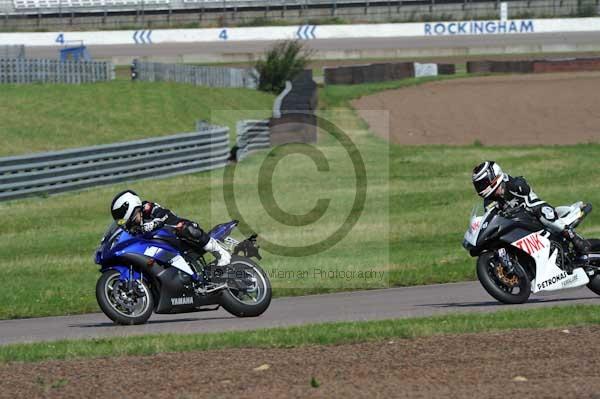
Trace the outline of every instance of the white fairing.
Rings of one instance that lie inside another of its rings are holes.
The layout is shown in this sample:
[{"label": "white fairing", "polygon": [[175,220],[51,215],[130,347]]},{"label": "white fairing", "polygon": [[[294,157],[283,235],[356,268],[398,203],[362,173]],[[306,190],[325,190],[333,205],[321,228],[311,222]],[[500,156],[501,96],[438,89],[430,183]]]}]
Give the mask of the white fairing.
[{"label": "white fairing", "polygon": [[583,213],[581,209],[583,205],[582,201],[576,203],[569,206],[561,206],[556,208],[557,213],[561,221],[567,226],[571,225],[582,217]]},{"label": "white fairing", "polygon": [[579,287],[588,283],[589,279],[586,272],[581,268],[575,269],[571,275],[559,268],[556,264],[558,253],[558,249],[550,253],[551,245],[547,237],[549,234],[542,230],[521,238],[511,244],[520,249],[528,254],[534,259],[536,266],[536,277],[532,282],[532,293],[543,291],[553,291],[562,289]]},{"label": "white fairing", "polygon": [[184,259],[184,258],[179,255],[171,259],[170,264],[174,267],[190,275],[191,275],[195,274],[191,267]]}]

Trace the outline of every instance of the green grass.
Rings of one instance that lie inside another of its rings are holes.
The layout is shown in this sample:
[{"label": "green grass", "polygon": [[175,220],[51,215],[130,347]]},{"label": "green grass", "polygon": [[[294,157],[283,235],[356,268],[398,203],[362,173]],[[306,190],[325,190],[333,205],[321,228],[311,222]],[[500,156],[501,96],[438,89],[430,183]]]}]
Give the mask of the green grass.
[{"label": "green grass", "polygon": [[[209,118],[213,109],[250,110],[263,110],[258,113],[264,117],[269,116],[274,96],[249,89],[219,89],[172,83],[131,82],[118,80],[112,82],[76,85],[0,85],[0,135],[3,144],[0,148],[0,156],[10,155],[122,141],[147,137],[194,131],[196,120]],[[236,121],[224,115],[223,120],[215,121],[234,129]]]},{"label": "green grass", "polygon": [[[486,74],[476,74],[458,73],[454,75],[442,75],[429,77],[405,79],[401,80],[373,83],[350,85],[330,85],[326,86],[321,90],[320,99],[320,106],[324,108],[346,108],[350,107],[349,103],[351,100],[377,93],[382,91],[398,89],[437,81],[467,78],[478,76],[486,76]],[[362,128],[366,128],[364,124],[360,125],[356,124]]]},{"label": "green grass", "polygon": [[53,359],[70,359],[136,355],[151,355],[164,352],[183,352],[230,348],[254,347],[261,348],[285,348],[312,345],[329,345],[362,342],[395,338],[406,339],[443,334],[475,333],[516,329],[551,328],[571,327],[600,324],[600,315],[596,306],[586,305],[578,305],[552,308],[502,311],[485,314],[460,314],[443,316],[364,322],[344,322],[308,325],[296,327],[267,329],[237,332],[227,332],[204,334],[169,334],[83,340],[67,340],[45,343],[21,344],[0,346],[0,363],[13,362],[32,362]]},{"label": "green grass", "polygon": [[[390,240],[388,273],[390,286],[403,286],[463,281],[476,279],[474,261],[460,246],[472,207],[480,201],[474,192],[470,181],[472,168],[482,160],[493,159],[503,165],[507,172],[516,175],[525,175],[537,194],[555,206],[572,203],[578,200],[588,201],[594,204],[600,203],[600,176],[590,174],[590,170],[595,170],[600,152],[600,145],[495,147],[485,147],[477,142],[470,146],[411,146],[389,145],[389,220]],[[321,103],[328,107],[348,108],[351,100],[383,90],[395,89],[443,79],[454,79],[473,75],[458,75],[358,85],[327,86],[321,93]],[[578,230],[591,237],[600,233],[600,216],[593,213]],[[369,129],[354,113],[344,117],[344,128]]]},{"label": "green grass", "polygon": [[[328,86],[320,91],[321,114],[347,133],[359,150],[367,171],[367,198],[358,222],[343,240],[325,251],[301,257],[274,254],[264,239],[292,247],[321,242],[348,217],[356,188],[352,165],[346,153],[331,136],[320,134],[318,147],[329,160],[330,172],[318,172],[312,160],[302,154],[283,157],[274,172],[274,199],[285,212],[305,215],[321,197],[330,199],[328,212],[314,224],[303,227],[286,226],[273,219],[265,210],[259,197],[257,177],[264,162],[282,153],[282,149],[255,153],[238,166],[234,190],[242,215],[254,231],[261,235],[264,259],[260,263],[270,274],[276,296],[471,280],[475,278],[474,261],[460,246],[471,208],[477,200],[470,182],[471,168],[484,159],[496,159],[512,174],[525,174],[537,193],[554,205],[583,200],[600,203],[600,176],[593,174],[600,152],[600,145],[586,145],[563,147],[486,147],[479,145],[460,147],[439,146],[411,147],[391,145],[370,133],[365,124],[348,105],[350,99],[382,90],[423,83],[433,78],[352,86]],[[196,220],[205,227],[231,219],[223,194],[223,170],[122,184],[53,196],[0,203],[0,212],[10,216],[10,222],[0,224],[0,268],[7,277],[0,282],[0,318],[44,316],[99,311],[93,292],[99,274],[92,260],[92,254],[109,220],[108,204],[116,192],[129,188],[176,211],[181,216]],[[365,279],[326,274],[321,272],[372,270],[382,274]],[[213,105],[212,119],[233,121],[246,118],[245,113],[228,110],[217,112],[217,106]],[[599,218],[593,213],[579,230],[591,237],[600,232]],[[73,135],[71,145],[80,145],[75,140],[89,138]]]}]

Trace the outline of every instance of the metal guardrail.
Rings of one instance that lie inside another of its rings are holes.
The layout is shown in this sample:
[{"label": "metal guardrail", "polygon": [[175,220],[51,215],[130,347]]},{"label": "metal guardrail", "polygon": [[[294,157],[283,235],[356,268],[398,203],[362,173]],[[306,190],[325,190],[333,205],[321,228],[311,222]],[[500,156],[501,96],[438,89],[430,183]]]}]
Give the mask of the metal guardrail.
[{"label": "metal guardrail", "polygon": [[167,81],[214,87],[223,87],[244,88],[257,89],[259,73],[255,69],[251,68],[244,69],[240,68],[218,67],[196,66],[180,64],[173,64],[146,62],[134,60],[132,67],[132,76],[133,80],[149,81],[153,82],[158,81]]},{"label": "metal guardrail", "polygon": [[0,158],[0,201],[32,196],[69,191],[117,182],[161,176],[161,177],[209,170],[224,167],[227,163],[229,155],[229,129],[225,127],[209,126],[196,132],[97,146],[12,157]]},{"label": "metal guardrail", "polygon": [[65,83],[70,84],[91,83],[101,81],[113,80],[115,77],[114,67],[111,62],[83,61],[62,61],[47,59],[28,59],[22,58],[0,59],[0,83],[14,83],[18,84],[29,83]]},{"label": "metal guardrail", "polygon": [[235,156],[237,161],[240,161],[246,157],[250,151],[267,148],[271,147],[270,134],[270,120],[244,120],[237,123],[237,150]]}]

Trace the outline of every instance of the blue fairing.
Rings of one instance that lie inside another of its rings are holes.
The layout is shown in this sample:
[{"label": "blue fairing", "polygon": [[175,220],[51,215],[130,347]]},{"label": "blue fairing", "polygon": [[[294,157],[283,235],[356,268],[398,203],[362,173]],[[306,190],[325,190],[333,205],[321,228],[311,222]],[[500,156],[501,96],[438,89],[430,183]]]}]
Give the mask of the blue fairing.
[{"label": "blue fairing", "polygon": [[138,272],[134,270],[130,273],[131,269],[129,267],[125,266],[118,266],[114,265],[100,270],[103,272],[107,270],[111,270],[111,269],[119,271],[120,275],[120,279],[121,281],[138,280],[141,278],[141,274]]},{"label": "blue fairing", "polygon": [[[140,273],[134,270],[132,276],[130,276],[130,267],[121,265],[123,262],[119,258],[127,254],[131,254],[142,255],[163,264],[167,263],[179,254],[179,250],[171,245],[166,241],[160,239],[172,239],[177,237],[173,232],[167,229],[161,229],[148,234],[138,235],[133,235],[114,224],[109,227],[109,228],[95,254],[95,263],[101,265],[101,271],[112,269],[118,270],[121,274],[121,279],[126,280],[131,278],[140,279]],[[208,234],[215,239],[222,240],[229,236],[233,229],[238,225],[238,221],[231,221],[214,227]]]},{"label": "blue fairing", "polygon": [[236,220],[229,222],[218,225],[207,233],[213,238],[221,241],[231,234],[232,230],[240,223]]},{"label": "blue fairing", "polygon": [[108,231],[96,253],[95,260],[97,264],[111,268],[115,262],[116,258],[129,253],[147,256],[151,258],[160,259],[156,254],[167,253],[176,255],[180,252],[175,248],[166,242],[157,240],[154,238],[177,238],[174,234],[164,229],[145,235],[133,235],[119,228],[113,228]]}]

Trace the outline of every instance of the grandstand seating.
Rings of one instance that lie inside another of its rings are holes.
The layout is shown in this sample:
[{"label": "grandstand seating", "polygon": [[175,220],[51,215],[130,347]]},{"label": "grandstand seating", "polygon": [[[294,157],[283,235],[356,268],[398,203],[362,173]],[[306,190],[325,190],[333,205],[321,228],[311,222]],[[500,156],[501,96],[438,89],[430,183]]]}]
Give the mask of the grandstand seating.
[{"label": "grandstand seating", "polygon": [[159,4],[169,4],[171,0],[13,0],[14,7],[17,9],[39,9],[50,8],[55,9],[60,8],[83,7],[104,7],[127,6],[138,6],[144,4],[150,5]]}]

